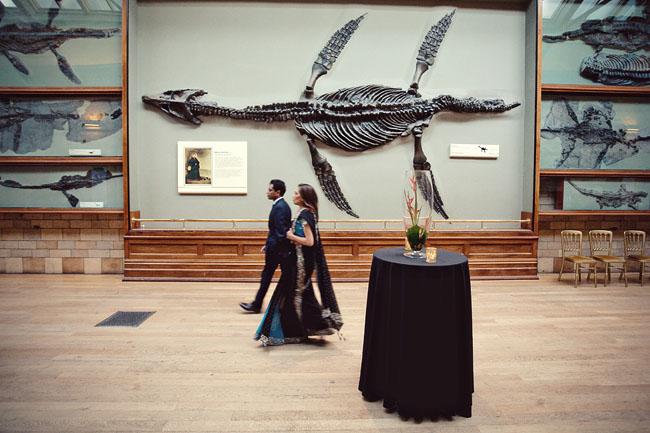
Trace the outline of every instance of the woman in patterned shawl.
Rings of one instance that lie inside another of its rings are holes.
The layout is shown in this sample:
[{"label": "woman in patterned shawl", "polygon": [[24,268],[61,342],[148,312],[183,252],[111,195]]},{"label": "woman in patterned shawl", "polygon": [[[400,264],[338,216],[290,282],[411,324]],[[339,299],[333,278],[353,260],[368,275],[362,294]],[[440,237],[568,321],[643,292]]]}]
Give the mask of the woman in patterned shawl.
[{"label": "woman in patterned shawl", "polygon": [[[287,233],[287,238],[293,243],[290,265],[285,268],[276,287],[268,307],[256,332],[255,339],[261,341],[264,346],[304,342],[311,336],[332,334],[339,331],[343,324],[331,281],[322,247],[318,225],[318,199],[314,188],[307,184],[299,184],[293,196],[293,201],[299,208],[291,229]],[[312,274],[316,271],[317,282],[321,297],[322,305],[316,299],[312,282]]]}]

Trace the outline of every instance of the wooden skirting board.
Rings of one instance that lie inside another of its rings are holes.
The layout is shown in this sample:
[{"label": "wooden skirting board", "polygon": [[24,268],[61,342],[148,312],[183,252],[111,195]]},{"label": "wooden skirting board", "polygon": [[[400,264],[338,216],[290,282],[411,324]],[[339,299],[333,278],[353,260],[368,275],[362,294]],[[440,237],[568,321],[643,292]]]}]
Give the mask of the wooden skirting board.
[{"label": "wooden skirting board", "polygon": [[[265,241],[266,232],[262,230],[174,231],[130,230],[125,237],[124,280],[232,281],[237,282],[250,282],[259,280],[264,258],[260,250]],[[528,230],[491,232],[433,232],[428,241],[428,245],[465,254],[469,259],[471,278],[476,279],[537,279],[537,248],[538,236]],[[321,231],[323,242],[332,278],[336,281],[364,281],[368,279],[373,252],[379,248],[404,246],[404,235],[402,231],[337,231]]]}]

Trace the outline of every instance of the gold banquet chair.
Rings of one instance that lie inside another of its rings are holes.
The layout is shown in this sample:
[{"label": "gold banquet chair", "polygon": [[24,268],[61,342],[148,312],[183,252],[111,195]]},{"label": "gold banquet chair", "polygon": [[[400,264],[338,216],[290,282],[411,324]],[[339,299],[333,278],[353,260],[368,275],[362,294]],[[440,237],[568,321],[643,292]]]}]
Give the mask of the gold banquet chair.
[{"label": "gold banquet chair", "polygon": [[624,255],[627,262],[639,262],[639,278],[641,286],[643,285],[643,277],[645,264],[650,262],[650,256],[644,255],[646,233],[644,231],[634,230],[629,230],[624,232]]},{"label": "gold banquet chair", "polygon": [[[589,233],[589,238],[591,257],[597,261],[604,264],[605,270],[605,274],[604,285],[606,286],[608,281],[611,281],[611,272],[612,268],[619,269],[627,287],[627,267],[625,257],[612,256],[612,245],[613,233],[608,230],[591,230]],[[621,268],[613,268],[619,264]]]},{"label": "gold banquet chair", "polygon": [[561,233],[562,261],[558,280],[561,280],[565,262],[573,263],[574,269],[574,287],[577,287],[578,281],[581,280],[581,267],[586,266],[589,270],[587,280],[588,280],[593,270],[594,274],[594,286],[597,287],[597,261],[590,257],[582,256],[582,232],[575,230],[563,230]]}]

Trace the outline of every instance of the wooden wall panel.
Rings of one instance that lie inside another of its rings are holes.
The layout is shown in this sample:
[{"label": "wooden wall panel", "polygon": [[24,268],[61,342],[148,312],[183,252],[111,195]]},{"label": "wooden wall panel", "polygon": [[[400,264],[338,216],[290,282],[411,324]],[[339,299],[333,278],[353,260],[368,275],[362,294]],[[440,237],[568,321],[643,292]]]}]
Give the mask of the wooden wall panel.
[{"label": "wooden wall panel", "polygon": [[[188,231],[146,231],[132,230],[125,237],[124,280],[194,280],[217,281],[258,281],[265,257],[260,249],[264,243],[267,232],[252,230]],[[433,232],[427,245],[465,254],[469,258],[471,278],[482,279],[537,278],[537,245],[538,237],[528,230],[502,232]],[[339,281],[364,281],[368,279],[373,252],[383,247],[402,247],[404,243],[403,231],[321,231],[322,238],[333,280]]]}]

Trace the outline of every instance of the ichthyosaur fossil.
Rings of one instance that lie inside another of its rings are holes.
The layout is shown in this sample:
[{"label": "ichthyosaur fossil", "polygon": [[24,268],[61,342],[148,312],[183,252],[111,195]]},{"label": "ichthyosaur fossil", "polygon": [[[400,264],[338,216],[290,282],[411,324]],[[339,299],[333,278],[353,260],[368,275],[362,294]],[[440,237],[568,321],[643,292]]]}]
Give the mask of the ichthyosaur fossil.
[{"label": "ichthyosaur fossil", "polygon": [[608,48],[632,52],[639,50],[650,50],[650,24],[647,14],[643,16],[632,16],[625,18],[611,16],[600,20],[593,19],[583,22],[578,29],[565,32],[559,35],[543,35],[543,41],[549,43],[554,43],[572,40],[581,40],[586,44],[592,46],[595,50],[599,51],[604,48]]},{"label": "ichthyosaur fossil", "polygon": [[86,175],[65,175],[57,182],[39,185],[25,185],[13,180],[0,180],[0,185],[8,188],[29,189],[49,189],[55,191],[59,191],[63,193],[72,207],[76,207],[79,203],[79,199],[67,191],[84,188],[91,188],[108,180],[113,178],[122,177],[122,174],[114,175],[108,170],[102,167],[96,167],[87,171]]},{"label": "ichthyosaur fossil", "polygon": [[587,196],[595,198],[600,208],[619,208],[625,205],[634,210],[638,210],[637,205],[642,202],[643,199],[648,196],[648,193],[644,191],[628,191],[624,184],[620,184],[618,191],[597,191],[590,189],[578,187],[573,181],[569,180],[567,182],[581,194]]},{"label": "ichthyosaur fossil", "polygon": [[[67,60],[58,50],[61,45],[70,39],[89,38],[99,39],[111,37],[115,34],[120,32],[120,28],[104,29],[78,28],[60,29],[51,24],[59,13],[62,0],[55,0],[59,7],[49,8],[47,24],[35,22],[6,24],[0,27],[0,54],[6,57],[16,69],[23,74],[29,75],[29,71],[25,64],[13,53],[30,54],[39,54],[49,51],[56,57],[59,69],[71,81],[77,84],[81,84],[80,80],[76,75]],[[0,1],[0,23],[4,17],[5,13],[5,7]]]},{"label": "ichthyosaur fossil", "polygon": [[560,156],[556,161],[556,168],[598,169],[604,165],[608,166],[637,154],[642,150],[642,146],[650,146],[650,136],[638,135],[632,138],[628,138],[626,130],[614,130],[612,124],[615,114],[613,102],[605,101],[583,103],[580,119],[576,113],[579,109],[578,102],[561,98],[552,101],[549,112],[540,131],[542,138],[549,139],[560,138],[562,147]]},{"label": "ichthyosaur fossil", "polygon": [[643,55],[638,55],[633,53],[617,54],[607,54],[602,52],[598,52],[583,59],[580,66],[580,74],[587,79],[607,85],[624,85],[641,86],[650,85],[650,57]]},{"label": "ichthyosaur fossil", "polygon": [[431,172],[431,166],[422,150],[421,139],[423,132],[435,114],[447,111],[463,113],[503,113],[521,104],[517,103],[506,104],[502,99],[456,98],[448,94],[425,100],[418,92],[419,82],[422,76],[433,64],[441,43],[450,25],[455,11],[451,11],[431,27],[419,49],[412,83],[408,90],[378,85],[370,85],[346,88],[314,98],[314,86],[319,77],[328,73],[345,46],[365,15],[352,20],[336,31],[317,57],[312,67],[312,72],[300,101],[246,107],[241,109],[222,107],[214,102],[199,100],[206,92],[199,89],[170,90],[155,96],[142,96],[143,101],[176,118],[199,126],[202,122],[199,116],[219,116],[244,120],[268,122],[293,120],[297,131],[305,137],[310,151],[312,164],[320,184],[327,198],[341,210],[357,218],[341,190],[331,165],[318,151],[314,142],[319,141],[329,146],[353,152],[360,152],[384,145],[401,136],[413,135],[415,148],[413,163],[413,169],[429,171],[432,181],[432,191],[422,190],[433,209],[443,217],[448,218]]},{"label": "ichthyosaur fossil", "polygon": [[122,122],[121,101],[105,99],[90,100],[87,106],[80,112],[86,101],[81,99],[65,100],[36,100],[10,97],[0,99],[0,153],[11,151],[17,154],[24,154],[50,148],[53,143],[54,130],[63,130],[67,127],[66,139],[71,142],[85,143],[100,139],[114,134],[122,128]]}]

